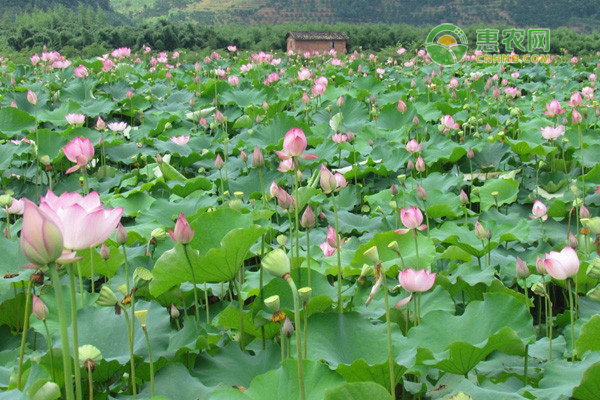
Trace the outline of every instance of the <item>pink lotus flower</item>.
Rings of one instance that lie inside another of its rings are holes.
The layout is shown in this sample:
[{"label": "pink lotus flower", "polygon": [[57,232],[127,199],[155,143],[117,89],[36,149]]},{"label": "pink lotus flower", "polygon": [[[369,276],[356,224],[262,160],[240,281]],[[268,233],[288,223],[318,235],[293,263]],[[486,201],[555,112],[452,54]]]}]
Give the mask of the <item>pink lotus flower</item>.
[{"label": "pink lotus flower", "polygon": [[576,109],[575,108],[572,110],[571,119],[572,123],[575,124],[580,124],[582,121],[582,116],[580,112]]},{"label": "pink lotus flower", "polygon": [[237,51],[237,47],[234,45],[229,45],[228,47],[227,45],[227,49],[229,52],[233,52]]},{"label": "pink lotus flower", "polygon": [[444,133],[449,131],[452,130],[459,129],[460,126],[454,121],[451,115],[444,115],[441,120],[441,124],[445,127],[443,131]]},{"label": "pink lotus flower", "polygon": [[305,67],[304,67],[299,71],[298,72],[298,79],[299,81],[303,81],[309,79],[311,75],[311,72]]},{"label": "pink lotus flower", "polygon": [[458,81],[455,77],[451,78],[449,84],[447,85],[448,87],[453,89],[458,87],[459,85]]},{"label": "pink lotus flower", "polygon": [[229,84],[233,86],[237,86],[239,84],[239,80],[238,76],[232,75],[233,76],[229,76],[228,79]]},{"label": "pink lotus flower", "polygon": [[322,163],[320,174],[320,183],[323,193],[328,194],[334,191],[337,187],[337,183],[335,177],[327,167]]},{"label": "pink lotus flower", "polygon": [[346,142],[348,139],[347,135],[339,133],[337,133],[332,135],[332,139],[334,142],[340,144],[338,143]]},{"label": "pink lotus flower", "polygon": [[279,171],[283,173],[289,172],[294,170],[294,167],[293,160],[290,158],[291,159],[281,160],[279,165],[278,170]]},{"label": "pink lotus flower", "polygon": [[170,140],[176,144],[180,146],[184,146],[185,145],[189,142],[190,138],[190,136],[180,135],[181,136],[174,137],[170,137]]},{"label": "pink lotus flower", "polygon": [[401,208],[401,220],[406,229],[398,229],[394,231],[400,234],[404,234],[412,230],[424,230],[427,226],[424,224],[422,224],[423,219],[423,215],[420,209],[411,206],[407,209]]},{"label": "pink lotus flower", "polygon": [[334,175],[334,178],[336,182],[336,187],[335,191],[338,192],[343,188],[347,186],[347,181],[345,178],[345,176],[338,172],[337,171]]},{"label": "pink lotus flower", "polygon": [[407,106],[405,102],[401,99],[398,100],[397,109],[398,111],[403,114],[406,112],[407,108]]},{"label": "pink lotus flower", "polygon": [[582,98],[579,92],[574,92],[571,96],[570,100],[568,101],[567,102],[568,105],[572,107],[576,107],[582,104]]},{"label": "pink lotus flower", "polygon": [[74,73],[75,77],[82,79],[82,78],[86,78],[89,74],[88,70],[87,69],[84,65],[79,65],[78,67],[74,68]]},{"label": "pink lotus flower", "polygon": [[96,123],[96,129],[100,131],[104,131],[106,129],[106,125],[103,119],[99,116]]},{"label": "pink lotus flower", "polygon": [[24,211],[24,204],[23,200],[19,199],[13,198],[10,206],[7,210],[9,214],[18,215],[22,215]]},{"label": "pink lotus flower", "polygon": [[127,123],[123,122],[112,122],[107,125],[109,130],[116,132],[124,131],[127,127]]},{"label": "pink lotus flower", "polygon": [[293,197],[282,188],[281,187],[277,187],[277,198],[279,206],[285,210],[290,211],[294,209],[295,205],[295,201]]},{"label": "pink lotus flower", "polygon": [[32,90],[28,89],[27,94],[27,96],[26,96],[29,103],[33,105],[37,105],[38,104],[38,100],[36,94]]},{"label": "pink lotus flower", "polygon": [[32,294],[32,312],[39,320],[43,321],[48,317],[49,313],[47,306],[44,303],[39,297],[34,294],[33,296]]},{"label": "pink lotus flower", "polygon": [[431,273],[423,269],[416,270],[409,268],[410,269],[403,270],[399,272],[399,282],[402,287],[407,291],[412,293],[417,292],[425,292],[431,289],[435,283],[436,273]]},{"label": "pink lotus flower", "polygon": [[224,162],[220,154],[217,154],[214,165],[215,165],[216,168],[220,170],[221,169],[223,168],[224,164]]},{"label": "pink lotus flower", "polygon": [[345,240],[338,236],[334,228],[330,225],[327,232],[326,241],[321,243],[320,247],[325,257],[329,257],[335,254],[338,249],[337,241],[339,240],[339,250],[341,251],[343,244]]},{"label": "pink lotus flower", "polygon": [[423,172],[426,170],[426,166],[424,160],[421,155],[419,155],[415,163],[415,169],[419,172]]},{"label": "pink lotus flower", "polygon": [[418,152],[422,149],[422,145],[419,144],[416,139],[411,139],[406,145],[406,150],[411,153],[413,154]]},{"label": "pink lotus flower", "polygon": [[530,274],[529,269],[528,269],[526,264],[525,263],[521,258],[517,257],[516,260],[516,276],[518,279],[522,279],[527,278]]},{"label": "pink lotus flower", "polygon": [[577,254],[573,248],[569,247],[565,247],[559,252],[553,251],[547,254],[543,261],[544,266],[549,275],[558,280],[564,280],[570,277],[577,275],[580,266],[580,262]]},{"label": "pink lotus flower", "polygon": [[592,100],[594,96],[594,89],[588,86],[582,88],[582,93],[586,100]]},{"label": "pink lotus flower", "polygon": [[91,142],[88,138],[76,137],[65,145],[62,149],[66,157],[71,161],[77,164],[66,171],[66,175],[78,170],[81,168],[85,168],[89,161],[93,160],[94,152],[94,148]]},{"label": "pink lotus flower", "polygon": [[302,215],[300,222],[301,226],[306,229],[315,226],[316,220],[315,221],[315,216],[309,204]]},{"label": "pink lotus flower", "polygon": [[75,113],[65,114],[65,118],[70,125],[77,125],[82,124],[85,120],[85,115]]},{"label": "pink lotus flower", "polygon": [[532,208],[532,212],[533,216],[530,216],[530,218],[535,219],[542,219],[542,221],[546,221],[548,217],[547,214],[547,209],[545,205],[540,201],[539,200],[535,200]]},{"label": "pink lotus flower", "polygon": [[23,199],[24,205],[24,211],[20,239],[20,244],[21,250],[26,259],[37,266],[43,266],[55,261],[60,257],[63,251],[63,238],[60,229],[50,216],[28,199]]},{"label": "pink lotus flower", "polygon": [[252,161],[252,167],[257,168],[264,166],[264,158],[262,153],[258,147],[256,145],[253,151],[252,158],[251,163]]},{"label": "pink lotus flower", "polygon": [[64,193],[58,196],[48,189],[46,196],[41,198],[40,210],[46,213],[59,228],[63,238],[65,249],[74,250],[82,250],[99,245],[111,236],[120,220],[123,212],[123,208],[104,209],[97,192],[92,192],[83,198],[79,193]]},{"label": "pink lotus flower", "polygon": [[168,230],[169,234],[175,243],[186,244],[190,243],[194,237],[195,231],[190,229],[191,228],[183,213],[180,213],[177,220],[175,225],[174,230]]},{"label": "pink lotus flower", "polygon": [[514,98],[517,96],[518,92],[517,88],[515,87],[508,87],[504,89],[505,94],[506,94],[511,97]]},{"label": "pink lotus flower", "polygon": [[564,113],[565,111],[566,110],[562,109],[560,104],[557,99],[553,99],[550,103],[546,103],[546,112],[543,114],[549,117],[553,117],[560,114]]},{"label": "pink lotus flower", "polygon": [[565,134],[563,125],[559,125],[558,127],[548,126],[540,129],[543,137],[548,140],[552,140],[564,135]]},{"label": "pink lotus flower", "polygon": [[300,157],[304,159],[314,159],[318,158],[315,155],[307,153],[303,154],[307,146],[307,141],[304,133],[301,129],[297,128],[292,128],[284,135],[283,151],[275,151],[275,152],[281,160],[286,160],[295,157]]}]

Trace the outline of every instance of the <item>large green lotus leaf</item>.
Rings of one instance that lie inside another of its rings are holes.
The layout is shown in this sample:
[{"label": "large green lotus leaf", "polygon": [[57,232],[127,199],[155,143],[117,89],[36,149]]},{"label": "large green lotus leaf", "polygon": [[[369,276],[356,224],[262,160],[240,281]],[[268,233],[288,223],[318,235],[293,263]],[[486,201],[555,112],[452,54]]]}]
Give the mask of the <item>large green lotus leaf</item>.
[{"label": "large green lotus leaf", "polygon": [[443,135],[433,135],[428,142],[424,144],[424,148],[422,154],[426,163],[434,163],[440,161],[456,162],[467,153],[465,146],[460,145]]},{"label": "large green lotus leaf", "polygon": [[5,107],[0,110],[0,132],[3,134],[3,138],[11,138],[25,130],[29,131],[35,124],[35,118],[30,115],[26,112],[12,107]]},{"label": "large green lotus leaf", "polygon": [[220,247],[221,242],[226,235],[233,229],[250,227],[253,223],[251,214],[244,214],[231,208],[220,208],[215,211],[204,213],[190,222],[191,228],[196,232],[190,246],[199,251],[199,255],[204,256],[210,249]]},{"label": "large green lotus leaf", "polygon": [[356,132],[360,131],[365,122],[369,117],[368,109],[364,102],[358,101],[350,97],[346,97],[343,105],[340,110],[342,114],[342,127],[344,132],[350,130]]},{"label": "large green lotus leaf", "polygon": [[[338,210],[338,224],[339,232],[343,234],[349,234],[353,232],[364,233],[368,236],[370,236],[368,232],[376,232],[386,229],[382,225],[382,221],[380,217],[371,218],[366,215],[357,214],[342,210]],[[333,213],[330,213],[328,221],[333,227],[335,223],[335,218]]]},{"label": "large green lotus leaf", "polygon": [[352,265],[360,268],[364,264],[372,264],[364,255],[364,252],[373,246],[377,246],[379,256],[385,268],[395,265],[402,266],[401,260],[396,253],[388,248],[388,244],[394,241],[397,242],[405,264],[407,268],[426,268],[430,266],[435,257],[435,248],[432,240],[425,235],[420,233],[417,236],[419,256],[419,264],[417,264],[415,241],[412,233],[400,234],[390,231],[391,232],[378,233],[368,242],[360,245],[356,251],[352,260]]},{"label": "large green lotus leaf", "polygon": [[[375,383],[384,387],[388,387],[390,382],[389,371],[389,364],[387,361],[383,363],[370,365],[363,359],[356,359],[351,365],[339,364],[336,370],[340,375],[344,377],[347,382],[366,382]],[[406,369],[405,367],[394,364],[394,374],[397,385],[402,379],[402,375]]]},{"label": "large green lotus leaf", "polygon": [[211,189],[213,185],[211,181],[207,178],[198,176],[193,178],[188,179],[183,183],[176,181],[170,181],[166,183],[170,188],[172,193],[184,198],[196,191],[201,190],[205,191]]},{"label": "large green lotus leaf", "polygon": [[381,385],[371,382],[356,382],[354,383],[348,383],[332,388],[326,390],[324,400],[373,400],[371,399],[385,400],[392,399],[392,397],[388,391]]},{"label": "large green lotus leaf", "polygon": [[[590,381],[585,379],[585,374],[588,369],[593,369],[588,377],[592,376],[597,373],[598,365],[600,361],[600,353],[593,353],[582,361],[573,363],[566,360],[555,359],[545,365],[543,377],[540,380],[537,388],[528,388],[523,392],[538,399],[551,400],[561,400],[566,398],[575,397],[575,388],[579,386],[578,391],[578,395],[588,394],[587,389],[594,386]],[[576,397],[581,400],[596,399],[599,392],[596,391],[591,397]],[[596,386],[598,381],[596,376]]]},{"label": "large green lotus leaf", "polygon": [[122,196],[114,198],[110,201],[110,206],[114,208],[119,207],[123,207],[123,215],[128,216],[135,216],[140,212],[144,210],[148,209],[155,200],[153,197],[143,192],[134,192],[126,197]]},{"label": "large green lotus leaf", "polygon": [[524,353],[525,343],[535,338],[531,315],[525,306],[511,296],[500,293],[486,293],[483,301],[474,301],[468,304],[462,316],[457,316],[441,311],[435,311],[424,316],[421,325],[410,330],[406,344],[410,348],[419,348],[418,360],[422,363],[436,367],[455,374],[464,375],[493,351],[499,350],[509,354],[519,355]]},{"label": "large green lotus leaf", "polygon": [[[335,368],[342,364],[351,365],[355,360],[362,359],[370,365],[384,363],[387,359],[387,329],[384,323],[373,324],[368,320],[355,312],[341,314],[337,313],[313,314],[308,321],[308,338],[309,342],[307,358],[313,360],[325,360],[330,367]],[[400,352],[401,346],[406,341],[395,323],[392,330],[394,354],[402,354],[397,361],[402,365],[412,365],[415,351],[407,350]]]},{"label": "large green lotus leaf", "polygon": [[253,148],[255,145],[264,150],[275,149],[279,147],[279,143],[283,141],[285,133],[292,128],[302,128],[307,136],[309,136],[304,124],[297,120],[285,114],[281,113],[275,116],[268,125],[261,125],[256,128],[251,136],[249,136],[247,140],[248,148]]},{"label": "large green lotus leaf", "polygon": [[586,370],[580,383],[573,391],[573,397],[580,400],[596,400],[600,399],[600,362],[596,362],[590,367]]},{"label": "large green lotus leaf", "polygon": [[231,342],[213,354],[203,353],[197,358],[195,366],[191,372],[193,376],[197,377],[204,385],[217,387],[218,386],[239,386],[248,387],[254,377],[279,367],[281,363],[281,358],[280,347],[272,342],[267,342],[267,348],[259,352],[255,355],[250,355],[246,352],[241,351],[239,343],[235,342]]},{"label": "large green lotus leaf", "polygon": [[505,382],[498,384],[493,384],[486,380],[480,385],[476,385],[471,381],[467,379],[463,379],[454,389],[451,394],[463,393],[469,396],[473,399],[482,400],[516,400],[527,399],[518,393],[523,384],[518,378],[514,377]]},{"label": "large green lotus leaf", "polygon": [[97,117],[101,114],[108,114],[114,109],[116,104],[112,101],[105,98],[100,98],[102,99],[91,100],[84,102],[81,108],[82,113],[89,117]]},{"label": "large green lotus leaf", "polygon": [[472,196],[472,202],[476,202],[480,200],[480,210],[485,211],[496,205],[496,200],[492,193],[497,192],[497,203],[498,207],[503,205],[512,203],[516,201],[519,188],[519,182],[513,179],[508,179],[499,178],[487,180],[485,183],[479,190],[479,200],[476,196]]},{"label": "large green lotus leaf", "polygon": [[[240,328],[240,312],[238,306],[229,305],[217,316],[216,325],[221,328],[235,330],[239,332]],[[244,333],[254,337],[259,337],[262,335],[260,328],[254,325],[252,313],[244,310],[243,320],[244,318]],[[279,324],[277,323],[268,322],[265,326],[265,338],[269,339],[279,334],[281,328]]]},{"label": "large green lotus leaf", "polygon": [[[155,395],[152,399],[159,399],[159,396],[165,396],[165,399],[190,400],[205,400],[209,399],[210,389],[196,378],[192,376],[186,367],[180,363],[174,363],[168,365],[157,372],[155,376]],[[148,382],[143,387],[137,398],[145,398],[150,399],[151,397],[150,383]]]},{"label": "large green lotus leaf", "polygon": [[[79,263],[79,270],[83,276],[89,277],[91,274],[92,259],[93,259],[94,269],[94,274],[106,277],[106,276],[110,277],[114,276],[119,268],[123,266],[124,257],[120,248],[113,246],[108,246],[110,254],[109,260],[104,261],[97,250],[92,251],[88,250],[79,251],[78,254],[84,258]],[[91,253],[92,257],[89,257]]]},{"label": "large green lotus leaf", "polygon": [[388,104],[382,107],[380,112],[378,116],[378,127],[385,129],[394,130],[398,130],[407,125],[412,123],[412,120],[416,112],[416,111],[412,104],[407,107],[407,111],[403,113],[399,112],[397,108],[397,102],[392,104]]},{"label": "large green lotus leaf", "polygon": [[582,326],[580,332],[579,336],[576,341],[575,345],[577,353],[580,357],[587,351],[600,351],[600,315],[594,315],[591,319]]},{"label": "large green lotus leaf", "polygon": [[[216,390],[211,396],[211,400],[296,400],[300,398],[297,369],[297,363],[293,360],[286,360],[280,368],[255,377],[245,392],[232,388]],[[306,398],[308,400],[322,400],[324,391],[329,388],[337,386],[345,382],[343,378],[336,373],[332,371],[323,363],[304,360],[303,365],[304,383]]]},{"label": "large green lotus leaf", "polygon": [[[9,240],[3,234],[0,238],[0,254],[4,255],[0,259],[0,274],[3,278],[0,281],[0,296],[1,296],[11,289],[11,286],[14,282],[20,286],[19,282],[28,280],[32,270],[27,270],[21,269],[22,266],[30,264],[21,253],[19,240],[15,237],[16,240]],[[6,277],[13,274],[18,274],[17,276],[10,278]]]},{"label": "large green lotus leaf", "polygon": [[[39,153],[42,155],[49,155],[50,160],[54,160],[61,154],[61,150],[63,146],[67,144],[68,140],[66,137],[62,136],[57,132],[46,129],[39,129],[38,132],[38,139]],[[35,133],[30,133],[28,137],[31,140],[35,141],[36,136]]]},{"label": "large green lotus leaf", "polygon": [[418,115],[420,115],[422,120],[429,122],[432,121],[439,121],[443,115],[434,103],[413,102],[413,104],[417,111]]},{"label": "large green lotus leaf", "polygon": [[39,111],[36,118],[40,121],[49,122],[56,126],[60,127],[68,125],[68,123],[65,118],[65,115],[71,113],[80,113],[81,109],[79,104],[71,100],[67,102],[64,102],[57,108],[51,111],[44,109]]},{"label": "large green lotus leaf", "polygon": [[219,100],[225,104],[231,103],[243,109],[250,105],[261,106],[263,102],[267,99],[266,94],[261,90],[254,88],[244,89],[230,90],[223,93],[219,96]]}]

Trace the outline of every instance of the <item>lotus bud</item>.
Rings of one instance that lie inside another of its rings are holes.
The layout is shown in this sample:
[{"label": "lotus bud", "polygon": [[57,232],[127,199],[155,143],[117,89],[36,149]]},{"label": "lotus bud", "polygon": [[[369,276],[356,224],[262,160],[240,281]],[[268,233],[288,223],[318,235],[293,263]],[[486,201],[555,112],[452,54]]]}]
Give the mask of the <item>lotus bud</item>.
[{"label": "lotus bud", "polygon": [[367,264],[363,264],[363,265],[359,279],[365,278],[365,277],[369,275],[373,272],[373,268],[371,265]]},{"label": "lotus bud", "polygon": [[407,168],[406,166],[407,171],[412,171],[414,168],[414,161],[413,163],[412,159],[409,159],[407,163]]},{"label": "lotus bud", "polygon": [[61,231],[58,227],[46,213],[41,210],[32,202],[27,199],[23,199],[24,205],[24,209],[20,241],[20,245],[21,251],[27,260],[36,265],[41,266],[48,264],[55,261],[62,255],[63,249],[63,239]]},{"label": "lotus bud", "polygon": [[364,256],[370,261],[374,264],[376,264],[380,261],[377,247],[376,246],[372,246],[363,253]]},{"label": "lotus bud", "polygon": [[155,239],[156,241],[160,242],[164,241],[167,237],[167,232],[162,228],[155,228],[151,233],[151,238]]},{"label": "lotus bud", "polygon": [[584,227],[588,228],[593,235],[600,235],[600,217],[596,217],[592,218],[582,218],[581,221]]},{"label": "lotus bud", "polygon": [[99,295],[99,296],[96,302],[98,305],[108,307],[112,307],[119,303],[118,302],[117,298],[114,292],[108,286],[104,285],[101,289]]},{"label": "lotus bud", "polygon": [[591,215],[589,211],[585,206],[584,204],[581,204],[579,211],[579,217],[582,218],[591,218]]},{"label": "lotus bud", "polygon": [[586,271],[586,275],[591,278],[594,279],[600,279],[600,258],[596,257],[592,261],[589,265]]},{"label": "lotus bud", "polygon": [[586,295],[588,297],[593,300],[597,302],[600,302],[600,284],[590,290]]},{"label": "lotus bud", "polygon": [[476,237],[480,240],[484,240],[486,238],[487,234],[486,230],[485,229],[478,220],[477,222],[476,220],[475,227],[475,233]]},{"label": "lotus bud", "polygon": [[183,244],[189,244],[192,240],[194,236],[195,232],[190,226],[183,213],[180,213],[176,222],[173,231],[169,230],[169,234],[172,238],[173,242]]},{"label": "lotus bud", "polygon": [[398,190],[395,184],[393,182],[390,189],[392,196],[396,196],[398,194]]},{"label": "lotus bud", "polygon": [[282,234],[281,234],[276,237],[276,240],[279,246],[283,247],[286,245],[287,241],[287,236]]},{"label": "lotus bud", "polygon": [[347,139],[349,143],[353,143],[355,141],[356,137],[354,133],[350,130],[348,130],[347,135]]},{"label": "lotus bud", "polygon": [[369,213],[370,212],[370,208],[367,204],[363,204],[363,206],[361,208],[361,212],[365,214]]},{"label": "lotus bud", "polygon": [[240,158],[242,162],[246,163],[248,159],[248,157],[245,151],[243,149],[240,154]]},{"label": "lotus bud", "polygon": [[283,334],[288,338],[291,338],[294,332],[294,328],[289,318],[289,317],[286,316],[286,317],[283,324],[282,329]]},{"label": "lotus bud", "polygon": [[475,154],[472,148],[469,148],[467,152],[467,156],[469,159],[473,159],[475,156]]},{"label": "lotus bud", "polygon": [[103,243],[100,250],[100,255],[103,260],[106,261],[110,258],[110,251],[108,247],[107,247],[105,243]]},{"label": "lotus bud", "polygon": [[309,204],[302,215],[300,222],[301,226],[306,229],[314,227],[316,222],[315,220],[315,216]]},{"label": "lotus bud", "polygon": [[426,201],[426,192],[424,188],[422,186],[418,185],[417,186],[417,190],[416,188],[417,196],[418,198],[423,201]]},{"label": "lotus bud", "polygon": [[123,245],[127,243],[128,239],[128,234],[124,227],[123,227],[121,223],[119,223],[119,224],[116,231],[116,241],[119,245]]},{"label": "lotus bud", "polygon": [[32,307],[32,311],[33,313],[39,320],[44,321],[47,317],[49,314],[48,308],[40,298],[34,294],[32,297],[33,302]]},{"label": "lotus bud", "polygon": [[37,105],[38,104],[38,100],[36,95],[32,90],[28,90],[27,92],[27,96],[26,96],[29,103],[33,105]]},{"label": "lotus bud", "polygon": [[280,310],[280,298],[278,295],[274,295],[269,297],[264,300],[264,303],[267,308],[274,313]]},{"label": "lotus bud", "polygon": [[461,192],[459,196],[459,200],[461,204],[468,204],[469,202],[469,198],[465,191],[463,190],[461,190]]},{"label": "lotus bud", "polygon": [[170,308],[170,317],[173,319],[178,319],[180,315],[180,312],[177,307],[173,304],[172,304]]},{"label": "lotus bud", "polygon": [[40,163],[46,167],[48,167],[51,165],[51,161],[48,155],[43,155],[39,157],[39,159]]},{"label": "lotus bud", "polygon": [[419,155],[415,164],[415,167],[418,172],[423,172],[426,170],[426,166],[423,158]]},{"label": "lotus bud", "polygon": [[299,289],[298,288],[298,293],[301,300],[302,300],[303,304],[307,304],[310,301],[312,293],[312,288],[310,287],[303,287]]},{"label": "lotus bud", "polygon": [[523,260],[518,257],[516,259],[516,275],[518,279],[522,279],[527,278],[530,274],[529,270],[527,266]]},{"label": "lotus bud", "polygon": [[539,274],[543,276],[547,275],[547,272],[544,264],[543,259],[538,256],[536,259],[536,269]]},{"label": "lotus bud", "polygon": [[290,262],[288,257],[284,250],[280,248],[278,248],[266,254],[263,258],[261,264],[264,269],[271,274],[278,277],[283,277],[290,274]]},{"label": "lotus bud", "polygon": [[224,162],[220,155],[221,154],[217,154],[214,165],[219,170],[221,170],[223,168],[224,164]]},{"label": "lotus bud", "polygon": [[569,233],[568,243],[570,247],[574,248],[575,250],[578,246],[578,239],[572,234],[574,233]]},{"label": "lotus bud", "polygon": [[534,282],[531,288],[532,292],[539,296],[546,296],[546,293],[543,285],[539,282]]}]

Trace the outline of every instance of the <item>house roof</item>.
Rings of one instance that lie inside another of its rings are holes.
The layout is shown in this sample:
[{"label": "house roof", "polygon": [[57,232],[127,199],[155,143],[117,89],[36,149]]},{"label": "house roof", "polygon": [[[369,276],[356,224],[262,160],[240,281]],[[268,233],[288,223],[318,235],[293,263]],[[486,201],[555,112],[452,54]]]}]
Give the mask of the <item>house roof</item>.
[{"label": "house roof", "polygon": [[304,31],[289,31],[285,38],[291,37],[296,40],[348,40],[349,38],[347,34],[343,32],[326,32]]}]

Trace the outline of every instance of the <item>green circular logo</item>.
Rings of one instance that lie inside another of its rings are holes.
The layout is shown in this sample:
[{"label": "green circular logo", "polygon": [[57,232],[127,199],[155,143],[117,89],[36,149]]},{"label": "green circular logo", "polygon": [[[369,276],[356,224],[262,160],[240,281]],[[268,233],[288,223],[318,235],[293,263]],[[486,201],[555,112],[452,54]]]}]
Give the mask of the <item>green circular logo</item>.
[{"label": "green circular logo", "polygon": [[461,61],[467,52],[468,48],[467,43],[467,37],[463,30],[452,24],[441,24],[430,31],[426,41],[426,50],[432,61],[444,66],[451,66]]}]

